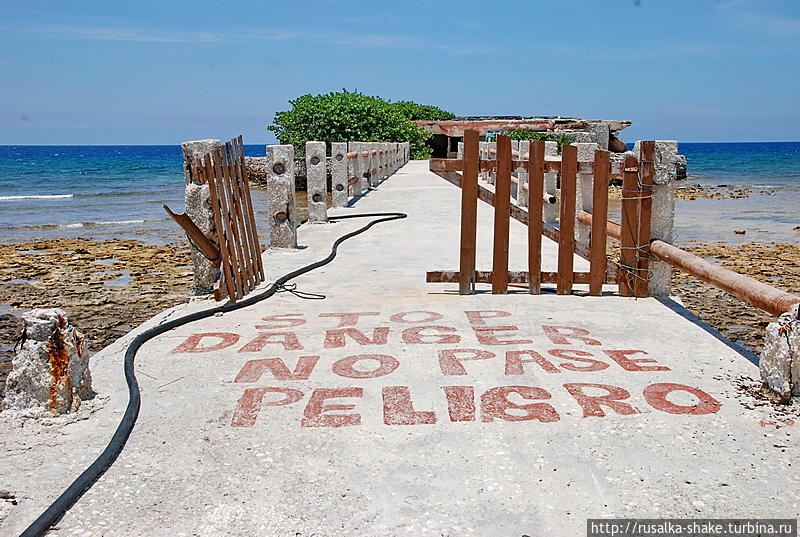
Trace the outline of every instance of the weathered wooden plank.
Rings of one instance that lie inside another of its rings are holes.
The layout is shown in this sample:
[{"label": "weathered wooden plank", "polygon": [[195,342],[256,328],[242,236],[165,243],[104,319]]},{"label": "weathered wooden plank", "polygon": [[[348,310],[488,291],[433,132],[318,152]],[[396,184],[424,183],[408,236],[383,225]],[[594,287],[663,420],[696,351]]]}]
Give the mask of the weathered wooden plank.
[{"label": "weathered wooden plank", "polygon": [[530,159],[528,163],[528,182],[529,186],[528,205],[528,269],[531,276],[529,280],[529,290],[531,294],[540,294],[541,250],[542,240],[543,208],[544,163],[545,143],[541,140],[531,140],[530,145]]},{"label": "weathered wooden plank", "polygon": [[642,141],[640,147],[639,172],[639,186],[640,208],[638,232],[636,243],[638,247],[636,254],[637,264],[636,297],[648,297],[649,270],[649,264],[651,229],[652,200],[654,181],[654,163],[655,141]]},{"label": "weathered wooden plank", "polygon": [[253,204],[244,164],[244,146],[242,136],[239,136],[236,141],[238,156],[238,161],[239,175],[241,182],[244,195],[243,199],[246,204],[248,233],[251,241],[251,250],[255,256],[255,272],[258,277],[258,283],[263,282],[265,278],[260,244],[255,220]]},{"label": "weathered wooden plank", "polygon": [[597,296],[601,295],[603,282],[605,280],[607,236],[605,223],[608,211],[608,183],[610,171],[609,165],[610,153],[599,149],[595,151],[594,164],[592,212],[598,217],[592,220],[590,246],[590,274],[592,275],[590,283],[590,295]]},{"label": "weathered wooden plank", "polygon": [[460,271],[459,294],[471,294],[474,290],[474,279],[472,275],[475,269],[476,259],[478,183],[478,151],[479,137],[477,131],[467,129],[464,136],[464,171],[462,181],[461,220]]},{"label": "weathered wooden plank", "polygon": [[231,221],[231,212],[225,186],[223,166],[224,155],[220,147],[213,152],[213,175],[209,180],[215,182],[217,193],[220,204],[223,227],[222,232],[226,240],[230,266],[234,281],[235,294],[232,298],[235,300],[244,295],[244,287],[239,269],[238,256],[236,251],[235,236],[233,232]]},{"label": "weathered wooden plank", "polygon": [[636,242],[638,235],[638,219],[639,197],[637,161],[632,155],[625,158],[625,170],[623,174],[621,221],[621,245],[620,264],[624,270],[620,274],[619,292],[621,296],[632,296],[635,290],[636,258]]},{"label": "weathered wooden plank", "polygon": [[493,271],[492,294],[505,294],[507,290],[507,280],[505,275],[508,271],[509,228],[511,183],[511,138],[500,134],[497,138],[497,159],[498,163],[495,184],[493,259]]},{"label": "weathered wooden plank", "polygon": [[[217,182],[213,180],[215,176],[214,168],[211,154],[207,154],[204,158],[203,165],[205,176],[209,186],[212,211],[217,232],[218,247],[220,252],[221,268],[221,280],[219,283],[219,290],[221,291],[223,287],[229,298],[232,302],[236,301],[237,297],[235,285],[235,280],[229,259],[230,258],[224,225],[223,213],[221,200],[217,188]],[[221,297],[215,291],[215,297],[218,301]]]},{"label": "weathered wooden plank", "polygon": [[225,147],[225,154],[227,161],[224,165],[225,182],[232,211],[232,225],[234,232],[236,249],[240,272],[243,283],[243,296],[250,292],[255,286],[255,278],[251,270],[252,260],[249,251],[249,246],[244,229],[244,214],[240,195],[237,183],[237,171],[234,165],[233,151],[231,142],[226,142]]},{"label": "weathered wooden plank", "polygon": [[577,161],[577,147],[565,144],[562,148],[561,198],[559,224],[558,270],[559,276],[557,284],[557,294],[571,294],[573,278],[573,268],[575,245],[574,229],[575,225],[576,191]]}]

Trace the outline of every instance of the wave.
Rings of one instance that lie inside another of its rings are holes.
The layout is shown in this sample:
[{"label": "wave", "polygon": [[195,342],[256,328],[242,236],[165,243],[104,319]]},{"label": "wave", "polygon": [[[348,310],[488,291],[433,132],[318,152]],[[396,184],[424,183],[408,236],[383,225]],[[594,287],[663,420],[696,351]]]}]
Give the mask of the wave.
[{"label": "wave", "polygon": [[61,194],[57,195],[28,195],[6,196],[0,196],[0,201],[12,201],[30,199],[64,199],[73,198],[74,194]]},{"label": "wave", "polygon": [[111,221],[92,221],[64,224],[48,224],[34,225],[12,226],[0,227],[0,229],[8,230],[31,229],[39,229],[43,230],[54,229],[67,229],[88,228],[104,226],[119,226],[132,225],[153,222],[161,222],[171,220],[168,218],[159,218],[155,219],[142,219]]}]

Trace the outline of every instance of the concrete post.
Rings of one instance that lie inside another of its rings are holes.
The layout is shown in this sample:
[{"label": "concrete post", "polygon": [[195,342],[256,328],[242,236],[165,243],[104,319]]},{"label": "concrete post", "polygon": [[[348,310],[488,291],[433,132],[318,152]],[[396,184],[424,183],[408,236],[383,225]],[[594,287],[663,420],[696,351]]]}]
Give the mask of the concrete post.
[{"label": "concrete post", "polygon": [[776,322],[771,323],[767,326],[764,345],[759,364],[761,378],[768,387],[781,397],[784,401],[788,401],[792,395],[800,395],[800,304],[795,304],[789,312],[782,314]]},{"label": "concrete post", "polygon": [[76,411],[83,400],[89,399],[93,393],[88,354],[83,336],[70,324],[64,311],[59,309],[34,309],[22,315],[25,322],[23,341],[12,362],[12,369],[6,381],[5,399],[2,404],[2,409],[32,412],[36,415],[46,416],[63,414]]},{"label": "concrete post", "polygon": [[610,137],[610,132],[608,124],[594,124],[589,127],[589,129],[595,136],[596,143],[597,143],[599,148],[604,150],[608,150]]},{"label": "concrete post", "polygon": [[375,177],[371,177],[371,186],[376,187],[383,180],[387,177],[387,156],[386,154],[387,144],[383,143],[377,143],[377,148],[379,152],[378,155],[378,172]]},{"label": "concrete post", "polygon": [[327,222],[327,199],[326,146],[326,142],[310,141],[305,143],[306,163],[307,189],[308,221],[311,223],[322,223]]},{"label": "concrete post", "polygon": [[[582,210],[592,212],[593,196],[593,174],[591,173],[578,173],[576,184],[576,213],[575,240],[583,244],[588,245],[590,241],[590,236],[591,228],[582,223],[577,220],[577,214]],[[598,148],[598,144],[594,143],[576,143],[579,163],[590,163],[594,161],[594,152]]]},{"label": "concrete post", "polygon": [[[671,244],[674,240],[675,195],[676,183],[676,164],[678,160],[678,142],[674,140],[661,141],[655,141],[654,162],[654,189],[652,201],[651,237]],[[671,292],[671,284],[672,268],[669,264],[651,258],[649,264],[650,273],[649,277],[648,292],[650,296],[668,296]]]},{"label": "concrete post", "polygon": [[[520,207],[527,207],[528,201],[528,185],[529,179],[526,164],[517,170],[518,177],[518,187],[517,202]],[[528,161],[530,157],[530,140],[521,140],[519,143],[520,160]]]},{"label": "concrete post", "polygon": [[[181,144],[184,161],[184,177],[186,181],[185,194],[185,201],[186,213],[205,235],[213,241],[217,242],[217,233],[214,221],[210,198],[210,192],[208,184],[201,184],[191,177],[190,163],[197,159],[202,159],[216,149],[222,147],[221,141],[213,139],[190,141]],[[192,244],[190,250],[193,267],[193,291],[197,294],[206,294],[212,292],[217,276],[217,267],[210,261]]]},{"label": "concrete post", "polygon": [[[557,221],[559,217],[560,207],[560,196],[558,188],[558,172],[553,171],[544,173],[544,193],[549,195],[556,196],[557,202],[553,204],[545,203],[543,209],[543,219],[545,222],[552,223]],[[545,160],[549,157],[558,157],[558,147],[557,142],[551,141],[545,141]],[[529,195],[539,195],[539,193],[532,193]]]},{"label": "concrete post", "polygon": [[348,160],[346,156],[347,150],[347,142],[334,142],[331,146],[331,154],[332,202],[334,207],[345,207],[347,203]]},{"label": "concrete post", "polygon": [[365,192],[369,190],[371,179],[375,172],[375,157],[373,153],[374,149],[374,142],[367,142],[363,144],[367,154],[365,158],[365,166],[362,170],[362,175],[360,179],[361,185],[361,192]]},{"label": "concrete post", "polygon": [[362,143],[358,142],[352,141],[348,143],[349,152],[356,152],[356,158],[349,161],[349,175],[348,180],[354,178],[358,179],[350,186],[350,193],[353,196],[358,196],[362,194],[361,185],[361,176],[363,168],[364,158],[362,155]]},{"label": "concrete post", "polygon": [[[487,145],[488,149],[487,154],[487,158],[490,160],[496,160],[497,154],[496,156],[497,142],[488,142]],[[488,182],[491,184],[495,184],[496,176],[496,171],[489,171]]]},{"label": "concrete post", "polygon": [[[519,160],[519,140],[511,140],[512,160]],[[516,186],[512,183],[511,193],[512,199],[518,201],[520,193],[519,182]],[[512,164],[512,177],[519,178],[519,173],[517,168]]]},{"label": "concrete post", "polygon": [[267,199],[268,222],[271,248],[297,248],[296,220],[295,178],[294,161],[294,149],[292,145],[273,145],[267,147],[268,164]]}]

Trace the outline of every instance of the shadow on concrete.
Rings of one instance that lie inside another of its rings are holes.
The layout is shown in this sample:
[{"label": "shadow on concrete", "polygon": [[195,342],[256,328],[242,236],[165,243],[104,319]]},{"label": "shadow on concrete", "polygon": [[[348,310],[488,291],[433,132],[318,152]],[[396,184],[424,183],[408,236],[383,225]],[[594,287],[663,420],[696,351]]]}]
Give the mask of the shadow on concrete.
[{"label": "shadow on concrete", "polygon": [[702,329],[756,366],[759,364],[759,357],[741,345],[731,341],[726,338],[716,329],[712,326],[698,318],[697,316],[682,305],[668,297],[655,297],[658,302],[691,322]]}]

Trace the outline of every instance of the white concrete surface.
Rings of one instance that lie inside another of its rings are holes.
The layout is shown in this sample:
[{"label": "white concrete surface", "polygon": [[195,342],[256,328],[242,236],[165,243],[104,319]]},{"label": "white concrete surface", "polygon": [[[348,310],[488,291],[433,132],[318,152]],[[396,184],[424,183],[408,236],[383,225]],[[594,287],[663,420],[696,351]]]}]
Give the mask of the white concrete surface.
[{"label": "white concrete surface", "polygon": [[[304,300],[285,292],[253,307],[179,328],[143,346],[136,363],[144,400],[139,422],[119,460],[62,520],[55,535],[174,536],[583,536],[588,517],[796,517],[800,512],[796,407],[773,407],[736,387],[756,383],[757,368],[706,331],[654,299],[513,294],[458,296],[456,284],[425,284],[425,270],[458,268],[459,190],[427,171],[427,162],[412,161],[349,209],[331,209],[331,214],[404,210],[410,218],[379,225],[346,243],[333,263],[296,280],[299,290],[327,294],[326,300]],[[101,397],[81,409],[83,420],[22,423],[0,413],[0,486],[18,497],[0,533],[15,536],[99,453],[115,427],[127,400],[120,361],[130,335],[92,358],[94,385]],[[299,228],[300,249],[269,251],[264,255],[268,280],[325,256],[333,239],[364,224],[361,220]],[[492,209],[480,205],[478,269],[490,269]],[[512,221],[511,270],[524,269],[524,228]],[[158,316],[150,324],[210,305],[197,301]],[[621,401],[597,407],[580,393],[592,396],[612,394]],[[554,266],[554,246],[547,242],[545,257]],[[672,383],[685,388],[662,397]],[[559,332],[590,339],[561,338]]]}]

